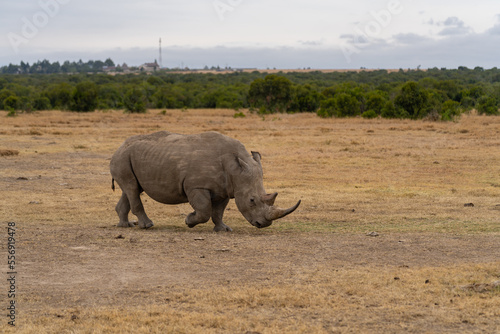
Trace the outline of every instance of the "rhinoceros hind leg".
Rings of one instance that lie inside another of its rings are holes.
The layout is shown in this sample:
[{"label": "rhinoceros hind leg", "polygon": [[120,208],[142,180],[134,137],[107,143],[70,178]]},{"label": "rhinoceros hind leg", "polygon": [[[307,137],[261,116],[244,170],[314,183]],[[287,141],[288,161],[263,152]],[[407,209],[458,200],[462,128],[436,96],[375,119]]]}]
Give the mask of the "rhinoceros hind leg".
[{"label": "rhinoceros hind leg", "polygon": [[[147,229],[154,225],[145,212],[140,196],[141,190],[137,187],[132,188],[126,189],[124,191],[126,198],[128,198],[129,206],[133,214],[137,216],[138,220],[138,227]],[[129,222],[129,226],[134,226],[132,225]]]},{"label": "rhinoceros hind leg", "polygon": [[212,220],[215,225],[214,227],[214,231],[217,232],[229,232],[233,230],[228,226],[223,223],[222,217],[226,207],[229,201],[229,199],[225,199],[219,202],[213,203],[212,204]]},{"label": "rhinoceros hind leg", "polygon": [[138,192],[133,192],[131,196],[127,195],[129,199],[132,213],[137,216],[138,220],[138,226],[142,229],[146,229],[151,227],[154,225],[145,212],[142,202],[140,198],[140,192],[136,191]]},{"label": "rhinoceros hind leg", "polygon": [[113,171],[111,171],[114,179],[118,184],[122,190],[122,196],[117,205],[116,210],[120,218],[119,226],[123,227],[134,226],[128,220],[128,214],[130,210],[138,219],[138,226],[141,228],[149,228],[153,226],[153,222],[148,217],[145,212],[140,196],[143,190],[139,184],[134,173],[130,167],[124,168]]},{"label": "rhinoceros hind leg", "polygon": [[119,217],[120,221],[117,226],[120,227],[133,227],[134,225],[133,223],[129,222],[128,217],[128,215],[130,211],[130,204],[126,195],[123,191],[120,199],[115,208],[116,211]]},{"label": "rhinoceros hind leg", "polygon": [[206,223],[210,219],[212,208],[210,196],[210,192],[208,190],[200,189],[196,189],[191,191],[188,195],[188,199],[190,204],[195,211],[191,213],[187,216],[185,221],[188,227],[192,228],[197,225],[202,223]]}]

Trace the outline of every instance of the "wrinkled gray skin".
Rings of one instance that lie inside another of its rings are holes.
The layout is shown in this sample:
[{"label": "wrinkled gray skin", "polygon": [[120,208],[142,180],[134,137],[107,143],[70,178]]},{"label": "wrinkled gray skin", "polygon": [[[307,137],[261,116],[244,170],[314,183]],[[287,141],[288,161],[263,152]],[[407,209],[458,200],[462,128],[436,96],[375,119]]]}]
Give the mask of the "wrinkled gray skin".
[{"label": "wrinkled gray skin", "polygon": [[211,218],[215,225],[214,231],[232,231],[222,220],[224,211],[230,199],[235,198],[236,205],[244,217],[254,226],[261,228],[271,225],[273,220],[286,216],[299,206],[300,202],[288,209],[279,209],[273,205],[277,194],[266,194],[263,185],[263,176],[260,153],[254,152],[250,155],[239,141],[215,132],[209,132],[193,135],[183,135],[163,131],[147,135],[139,135],[128,138],[111,158],[110,169],[113,180],[113,191],[115,180],[122,190],[121,198],[116,206],[116,210],[120,219],[118,226],[123,227],[134,226],[127,218],[130,211],[139,218],[139,227],[146,228],[153,226],[153,222],[147,216],[140,198],[142,191],[156,201],[166,204],[177,204],[189,202],[195,211],[186,216],[186,224],[191,228],[201,223],[205,223]]}]

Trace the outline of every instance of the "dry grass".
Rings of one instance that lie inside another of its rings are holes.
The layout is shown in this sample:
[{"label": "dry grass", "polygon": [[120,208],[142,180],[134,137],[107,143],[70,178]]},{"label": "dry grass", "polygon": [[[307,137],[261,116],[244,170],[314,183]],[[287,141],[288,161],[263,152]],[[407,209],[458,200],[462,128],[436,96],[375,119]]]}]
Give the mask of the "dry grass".
[{"label": "dry grass", "polygon": [[[51,111],[8,118],[0,112],[0,152],[20,152],[16,155],[0,154],[0,185],[4,190],[0,202],[0,216],[18,225],[19,287],[18,332],[23,333],[195,333],[255,333],[420,332],[500,332],[500,290],[495,282],[499,281],[500,235],[500,118],[470,115],[453,124],[403,120],[321,119],[309,114],[233,117],[234,111],[214,110],[178,111],[161,114],[156,110],[144,115],[126,115],[119,112],[80,114]],[[127,136],[160,130],[188,133],[215,130],[241,140],[248,149],[262,153],[266,190],[280,192],[277,203],[288,207],[301,197],[303,203],[297,212],[261,231],[250,226],[231,203],[224,218],[235,231],[229,234],[212,234],[210,223],[191,230],[182,223],[190,205],[164,206],[144,197],[146,209],[156,225],[152,230],[118,229],[113,208],[121,193],[110,191],[109,157]],[[490,289],[468,289],[463,287],[484,285]],[[1,254],[5,254],[6,242],[1,241]],[[12,332],[3,321],[0,329]],[[379,237],[365,235],[373,230]]]},{"label": "dry grass", "polygon": [[46,328],[55,333],[85,333],[89,332],[120,333],[124,332],[137,333],[199,333],[243,333],[248,332],[271,333],[394,332],[471,332],[480,329],[490,332],[498,331],[500,311],[498,307],[498,292],[475,295],[454,287],[467,275],[490,280],[492,272],[498,274],[498,269],[491,266],[472,268],[459,266],[451,268],[385,269],[369,269],[361,271],[320,267],[313,272],[304,272],[294,277],[295,282],[281,282],[276,286],[267,284],[263,286],[251,283],[240,286],[221,286],[214,291],[204,288],[192,288],[186,291],[160,291],[152,293],[150,298],[155,301],[141,306],[98,307],[90,309],[72,306],[66,309],[46,309],[34,319],[29,318],[27,328]]},{"label": "dry grass", "polygon": [[19,151],[15,150],[4,149],[0,150],[0,157],[5,156],[14,156],[19,154]]}]

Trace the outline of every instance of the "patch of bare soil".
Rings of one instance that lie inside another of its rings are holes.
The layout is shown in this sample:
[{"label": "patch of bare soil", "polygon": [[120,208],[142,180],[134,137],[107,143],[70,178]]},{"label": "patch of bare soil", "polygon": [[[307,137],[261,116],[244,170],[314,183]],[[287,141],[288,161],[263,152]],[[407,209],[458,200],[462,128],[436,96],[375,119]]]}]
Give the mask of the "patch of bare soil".
[{"label": "patch of bare soil", "polygon": [[229,233],[198,232],[194,230],[176,231],[162,226],[148,230],[124,229],[107,225],[89,228],[82,226],[52,226],[48,224],[41,224],[35,228],[26,229],[19,221],[19,237],[21,285],[22,293],[33,313],[48,307],[65,307],[76,304],[82,307],[98,305],[141,305],[153,302],[150,298],[156,290],[179,290],[200,287],[210,289],[218,286],[252,283],[271,285],[288,280],[292,280],[301,272],[310,272],[326,266],[341,269],[385,268],[392,267],[399,271],[408,268],[451,266],[461,264],[479,264],[497,261],[500,257],[500,236],[456,236],[432,234],[382,234],[377,237],[371,237],[366,235],[308,234]]}]

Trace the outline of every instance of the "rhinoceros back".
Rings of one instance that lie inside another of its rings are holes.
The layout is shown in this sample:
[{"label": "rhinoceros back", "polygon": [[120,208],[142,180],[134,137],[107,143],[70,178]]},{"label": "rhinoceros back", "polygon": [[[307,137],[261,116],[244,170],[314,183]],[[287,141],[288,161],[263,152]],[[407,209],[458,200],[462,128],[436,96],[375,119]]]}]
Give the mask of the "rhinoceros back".
[{"label": "rhinoceros back", "polygon": [[[217,197],[227,197],[227,177],[224,170],[224,157],[241,154],[245,154],[246,150],[240,142],[215,132],[210,132],[192,135],[183,135],[162,131],[151,134],[134,136],[126,140],[112,159],[118,161],[122,164],[127,164],[122,160],[128,160],[132,172],[140,186],[150,197],[159,202],[167,204],[175,204],[188,202],[187,195],[191,189],[208,189]],[[120,183],[119,177],[114,178]]]}]

